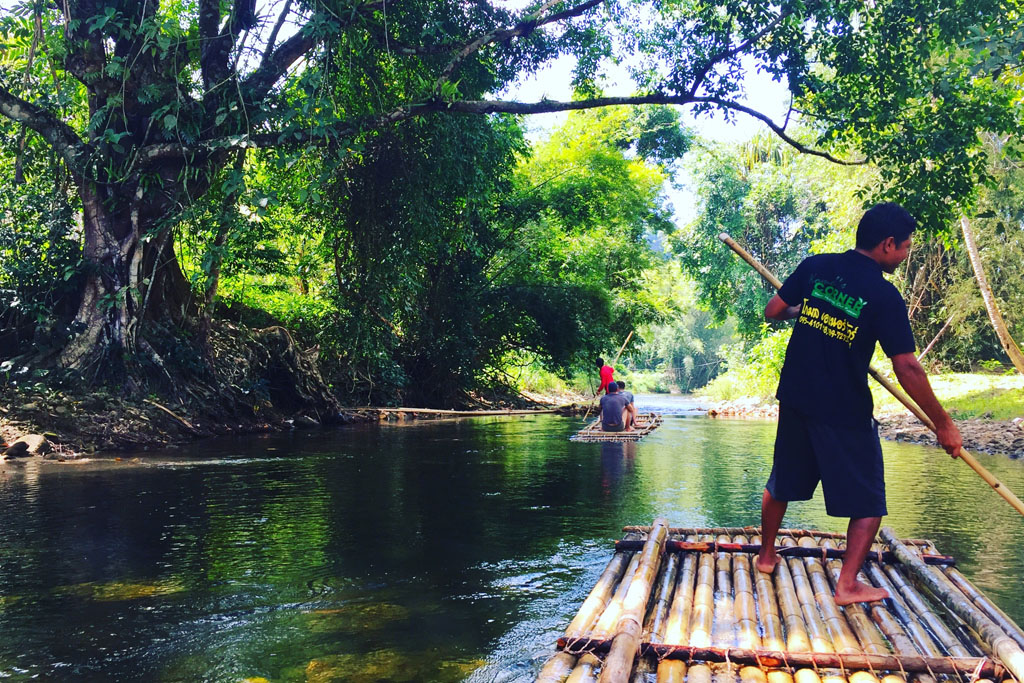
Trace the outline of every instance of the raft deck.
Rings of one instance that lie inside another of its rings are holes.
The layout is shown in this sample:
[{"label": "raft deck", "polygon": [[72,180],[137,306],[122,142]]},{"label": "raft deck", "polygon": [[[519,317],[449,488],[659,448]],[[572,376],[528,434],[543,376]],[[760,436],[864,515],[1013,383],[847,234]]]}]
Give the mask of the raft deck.
[{"label": "raft deck", "polygon": [[662,416],[654,413],[637,414],[637,424],[633,431],[625,432],[608,432],[601,430],[600,417],[570,437],[570,441],[591,442],[604,442],[608,441],[621,442],[638,441],[659,427],[663,420]]},{"label": "raft deck", "polygon": [[758,528],[669,528],[664,520],[656,520],[652,527],[628,527],[603,574],[558,643],[559,652],[547,661],[537,681],[592,681],[670,681],[696,683],[922,683],[1024,680],[1024,632],[956,569],[953,558],[940,555],[930,541],[897,539],[891,530],[884,527],[859,579],[888,590],[891,599],[842,607],[835,604],[834,587],[841,568],[845,534],[784,529],[778,535],[780,562],[771,576],[757,571],[753,563],[759,547]]}]

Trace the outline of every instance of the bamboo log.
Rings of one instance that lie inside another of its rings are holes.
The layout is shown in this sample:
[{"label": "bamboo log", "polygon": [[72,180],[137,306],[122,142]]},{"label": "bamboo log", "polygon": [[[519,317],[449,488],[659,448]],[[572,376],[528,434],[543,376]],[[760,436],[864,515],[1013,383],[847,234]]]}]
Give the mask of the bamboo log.
[{"label": "bamboo log", "polygon": [[[810,640],[803,620],[802,611],[787,560],[780,560],[773,573],[786,634],[786,649],[788,653],[797,652],[808,652],[811,648]],[[794,683],[822,683],[817,671],[813,668],[798,668],[794,673]]]},{"label": "bamboo log", "polygon": [[[732,556],[724,552],[714,554],[715,562],[715,585],[712,642],[718,646],[729,646],[734,644],[736,620],[735,605],[732,576]],[[712,666],[712,676],[714,683],[735,683],[740,672],[737,666],[731,663],[718,663]],[[724,535],[717,537],[718,542],[729,542],[731,537]],[[764,681],[742,679],[743,683],[764,683]]]},{"label": "bamboo log", "polygon": [[956,657],[967,657],[973,655],[957,638],[940,617],[934,611],[929,604],[910,584],[897,567],[888,566],[883,568],[891,586],[899,593],[918,620],[922,622],[937,642],[940,648],[940,654],[946,654]]},{"label": "bamboo log", "polygon": [[817,556],[806,556],[803,561],[812,587],[814,596],[835,650],[841,653],[857,653],[863,650],[835,600],[833,589],[829,582],[825,568],[819,558],[823,550],[812,539],[804,538],[798,542],[804,549],[817,551]]},{"label": "bamboo log", "polygon": [[[606,608],[614,590],[625,572],[626,568],[634,553],[624,551],[615,553],[565,632],[566,637],[578,637],[588,632]],[[577,656],[563,651],[555,654],[547,661],[538,676],[538,683],[555,683],[564,680],[573,670],[577,663]],[[637,535],[634,531],[627,536]]]},{"label": "bamboo log", "polygon": [[604,611],[609,603],[615,587],[621,580],[628,564],[634,554],[630,552],[616,552],[572,621],[566,630],[566,635],[572,637],[583,635],[591,629]]},{"label": "bamboo log", "polygon": [[[705,552],[716,553],[720,552],[754,554],[760,552],[761,544],[751,544],[727,543],[718,541],[706,542],[693,542],[668,540],[665,548],[667,552]],[[811,536],[804,536],[801,540],[809,540],[809,545],[801,542],[799,546],[788,546],[775,547],[778,556],[787,557],[843,558],[845,550],[833,546],[827,548],[814,544]],[[921,555],[923,561],[928,565],[947,566],[955,565],[956,559],[951,556],[933,554]],[[894,563],[898,560],[891,551],[881,551],[868,554],[867,561],[872,562]],[[616,551],[628,550],[633,551],[641,549],[643,541],[634,540],[620,540],[615,542]]]},{"label": "bamboo log", "polygon": [[1016,623],[978,589],[959,571],[952,569],[940,572],[959,590],[963,593],[990,619],[995,623],[1020,646],[1024,647],[1024,633]]},{"label": "bamboo log", "polygon": [[[959,456],[970,467],[1005,500],[1021,514],[1024,515],[1024,503],[1000,481],[985,468],[965,449],[961,449]],[[901,403],[906,407],[927,427],[934,433],[936,429],[935,425],[914,401],[894,385],[885,377],[873,367],[869,367],[869,374],[894,396]],[[777,289],[781,287],[781,282],[725,233],[719,235],[720,240],[724,242],[753,267]]]},{"label": "bamboo log", "polygon": [[[803,561],[797,557],[792,559],[779,561],[788,561],[793,583],[810,640],[811,648],[814,652],[827,653],[835,652],[823,619],[818,612],[814,593]],[[783,540],[783,545],[795,545],[796,541],[789,537]]]},{"label": "bamboo log", "polygon": [[[862,650],[869,654],[887,654],[889,650],[884,640],[861,603],[854,603],[844,607],[843,611],[847,620],[858,639]],[[838,581],[842,566],[842,562],[837,559],[830,559],[826,564],[833,588]],[[822,547],[829,548],[835,547],[832,539],[822,539],[821,543]]]},{"label": "bamboo log", "polygon": [[[752,567],[749,556],[736,554],[733,558],[733,583],[735,595],[735,603],[737,642],[740,648],[761,649],[763,644],[760,632],[756,607],[754,574],[767,577]],[[764,670],[761,666],[742,666],[738,675],[743,683],[792,683],[792,676],[786,671],[778,669]],[[737,536],[733,539],[736,543],[745,544],[747,540],[745,536]],[[777,609],[775,616],[778,625]]]},{"label": "bamboo log", "polygon": [[[720,535],[724,534],[732,536],[739,535],[753,536],[761,533],[761,526],[746,526],[744,527],[715,527],[707,528],[685,527],[669,527],[669,535],[674,536],[701,534]],[[845,540],[847,535],[843,532],[832,532],[816,530],[798,529],[779,529],[777,533],[780,538],[788,536],[798,539],[803,537]],[[901,542],[908,546],[931,546],[933,542],[927,539],[902,539]],[[652,527],[639,525],[628,525],[621,528],[625,532],[648,533]]]},{"label": "bamboo log", "polygon": [[899,542],[891,528],[885,526],[881,531],[881,535],[893,550],[909,572],[943,600],[946,606],[966,621],[992,649],[995,654],[1018,680],[1024,680],[1024,653],[1015,641],[986,616],[961,592],[955,592],[938,580],[924,563],[905,546]]},{"label": "bamboo log", "polygon": [[[683,557],[667,621],[663,642],[670,644],[685,644],[689,639],[690,619],[693,608],[694,580],[696,576],[697,556],[690,552]],[[658,663],[657,674],[657,683],[682,683],[686,680],[687,668],[686,663],[678,660],[663,660]],[[696,538],[692,535],[688,540]]]},{"label": "bamboo log", "polygon": [[[691,646],[710,647],[713,627],[714,601],[714,584],[715,558],[710,554],[702,554],[699,558],[693,602],[693,609],[689,642]],[[688,683],[712,683],[712,669],[707,663],[699,662],[689,666],[688,677]],[[707,540],[706,537],[699,540]]]},{"label": "bamboo log", "polygon": [[[804,652],[788,652],[765,650],[752,650],[730,647],[702,647],[647,643],[640,643],[639,648],[641,655],[677,659],[684,661],[747,664],[781,668],[786,667],[830,668],[854,671],[885,671],[914,673],[918,672],[955,675],[978,673],[985,677],[1000,680],[1008,674],[1008,666],[989,658],[960,658],[889,654],[881,655]],[[585,639],[571,640],[560,639],[559,644],[572,649],[600,653],[608,651],[612,641]]]},{"label": "bamboo log", "polygon": [[607,638],[614,635],[614,630],[622,611],[623,602],[637,572],[641,557],[641,553],[635,553],[616,588],[615,593],[598,620],[591,635],[596,638]]},{"label": "bamboo log", "polygon": [[655,520],[646,545],[640,556],[640,561],[636,574],[623,601],[622,614],[617,624],[611,648],[604,662],[599,680],[603,683],[620,683],[628,679],[641,639],[643,617],[660,561],[667,535],[668,523],[666,519],[660,518]]},{"label": "bamboo log", "polygon": [[537,683],[561,683],[570,675],[577,663],[578,657],[568,652],[562,651],[549,658],[538,675],[537,679]]},{"label": "bamboo log", "polygon": [[[778,603],[772,583],[771,575],[758,571],[754,571],[756,594],[760,617],[760,624],[763,629],[762,644],[768,649],[782,650],[786,649],[782,626],[782,619]],[[754,537],[755,544],[760,537]]]},{"label": "bamboo log", "polygon": [[[674,589],[680,559],[678,554],[668,554],[659,573],[656,590],[652,599],[652,604],[644,623],[642,638],[644,642],[662,642]],[[634,683],[641,683],[647,679],[647,675],[656,669],[655,665],[647,659],[639,659],[633,677]]]},{"label": "bamboo log", "polygon": [[600,659],[593,654],[587,653],[580,657],[579,662],[564,683],[594,683],[597,679],[596,672],[600,665]]}]

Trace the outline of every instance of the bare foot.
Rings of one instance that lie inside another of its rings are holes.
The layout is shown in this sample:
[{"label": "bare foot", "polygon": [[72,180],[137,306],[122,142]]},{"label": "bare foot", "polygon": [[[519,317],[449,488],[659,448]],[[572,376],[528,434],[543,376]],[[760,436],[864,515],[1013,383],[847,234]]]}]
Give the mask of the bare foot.
[{"label": "bare foot", "polygon": [[764,548],[758,555],[756,562],[756,567],[759,571],[770,575],[778,564],[780,559],[773,549],[768,550]]},{"label": "bare foot", "polygon": [[889,593],[884,589],[871,586],[858,581],[854,583],[852,587],[844,590],[837,587],[835,594],[835,599],[837,604],[842,606],[860,602],[870,602],[879,601],[890,597]]}]

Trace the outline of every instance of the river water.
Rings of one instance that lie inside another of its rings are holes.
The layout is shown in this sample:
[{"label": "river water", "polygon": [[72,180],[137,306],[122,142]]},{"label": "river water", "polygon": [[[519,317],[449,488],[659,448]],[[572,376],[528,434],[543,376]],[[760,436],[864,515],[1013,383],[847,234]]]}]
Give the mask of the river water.
[{"label": "river water", "polygon": [[[279,681],[530,681],[611,556],[611,544],[625,524],[646,524],[659,515],[680,526],[757,524],[761,492],[770,468],[774,423],[759,421],[721,421],[700,417],[685,399],[640,396],[638,405],[667,414],[664,425],[638,445],[569,443],[568,438],[584,421],[545,415],[362,426],[333,431],[205,441],[177,451],[137,454],[77,464],[4,464],[0,489],[0,676],[12,680]],[[885,521],[903,537],[928,537],[960,561],[960,569],[1018,621],[1024,621],[1024,521],[968,469],[936,448],[885,442],[890,516]],[[785,525],[843,531],[844,521],[827,517],[819,494],[813,501],[791,505]],[[1013,490],[1024,493],[1024,463],[982,454],[978,458]]]}]

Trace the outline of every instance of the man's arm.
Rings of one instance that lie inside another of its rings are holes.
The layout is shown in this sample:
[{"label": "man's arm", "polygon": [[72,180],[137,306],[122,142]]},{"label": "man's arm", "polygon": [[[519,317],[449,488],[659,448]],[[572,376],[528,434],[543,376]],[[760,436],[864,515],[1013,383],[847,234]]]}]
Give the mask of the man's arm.
[{"label": "man's arm", "polygon": [[934,423],[939,444],[954,458],[959,456],[962,445],[961,434],[949,415],[935,396],[925,371],[912,352],[892,356],[893,369],[901,386]]},{"label": "man's arm", "polygon": [[797,317],[801,311],[802,305],[790,306],[777,294],[772,297],[766,306],[764,315],[766,319],[773,320],[787,320]]}]

